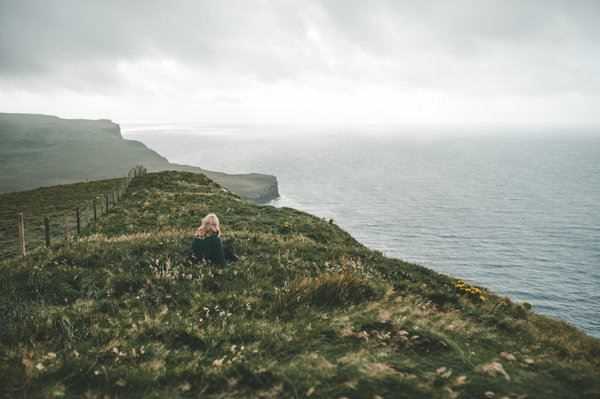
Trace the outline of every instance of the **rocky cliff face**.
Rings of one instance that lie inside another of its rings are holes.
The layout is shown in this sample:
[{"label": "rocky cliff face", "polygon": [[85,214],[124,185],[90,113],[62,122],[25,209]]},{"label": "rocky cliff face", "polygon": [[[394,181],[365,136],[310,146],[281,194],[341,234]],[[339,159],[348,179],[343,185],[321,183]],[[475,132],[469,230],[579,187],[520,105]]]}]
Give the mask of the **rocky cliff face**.
[{"label": "rocky cliff face", "polygon": [[137,141],[123,139],[119,125],[109,120],[103,119],[98,120],[64,119],[53,116],[29,114],[0,114],[0,192],[20,191],[45,186],[69,183],[86,180],[124,176],[131,167],[142,163],[149,171],[177,170],[204,173],[224,187],[251,201],[266,202],[278,196],[277,181],[274,176],[259,174],[246,174],[232,175],[185,165],[172,164],[164,157]]}]

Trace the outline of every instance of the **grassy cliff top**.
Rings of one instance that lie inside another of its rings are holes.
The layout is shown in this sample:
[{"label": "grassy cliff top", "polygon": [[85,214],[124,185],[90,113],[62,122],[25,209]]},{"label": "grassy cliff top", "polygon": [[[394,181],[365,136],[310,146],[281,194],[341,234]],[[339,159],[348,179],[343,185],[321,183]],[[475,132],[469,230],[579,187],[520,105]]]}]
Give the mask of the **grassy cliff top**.
[{"label": "grassy cliff top", "polygon": [[[203,175],[181,172],[161,172],[134,179],[124,199],[94,227],[90,225],[79,240],[36,251],[25,259],[0,262],[0,393],[7,397],[211,397],[218,398],[275,397],[348,398],[472,398],[491,397],[530,398],[598,397],[600,393],[600,342],[565,323],[532,313],[526,304],[517,304],[478,287],[369,250],[331,222],[292,209],[255,206],[226,191]],[[232,239],[240,260],[224,269],[192,264],[188,261],[192,234],[202,216],[213,211],[220,216],[225,237]]]},{"label": "grassy cliff top", "polygon": [[96,200],[97,206],[97,215],[103,214],[105,207],[104,195],[116,191],[125,184],[125,177],[116,179],[100,180],[39,188],[34,190],[5,193],[0,193],[0,258],[4,258],[17,255],[17,215],[21,211],[24,215],[27,249],[31,250],[44,245],[44,216],[49,218],[50,233],[52,241],[64,237],[64,228],[66,224],[71,234],[76,228],[76,216],[75,209],[80,207],[80,222],[86,226],[93,218],[93,201]]}]

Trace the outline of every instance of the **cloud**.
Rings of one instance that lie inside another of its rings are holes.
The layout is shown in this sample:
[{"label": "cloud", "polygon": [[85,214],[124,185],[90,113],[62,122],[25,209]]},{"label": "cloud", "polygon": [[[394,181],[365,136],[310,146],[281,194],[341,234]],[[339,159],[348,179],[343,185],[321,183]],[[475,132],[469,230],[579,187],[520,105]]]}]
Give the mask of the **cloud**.
[{"label": "cloud", "polygon": [[593,1],[422,1],[418,2],[341,0],[273,1],[158,1],[25,0],[21,1],[0,0],[0,91],[0,107],[15,101],[60,94],[65,105],[70,97],[103,96],[121,104],[122,109],[132,110],[135,104],[126,101],[154,102],[171,110],[184,103],[187,110],[193,103],[218,116],[238,111],[239,115],[268,117],[270,111],[290,114],[299,109],[322,118],[333,102],[345,104],[329,112],[339,118],[355,115],[401,119],[390,104],[379,104],[379,111],[371,105],[380,97],[412,110],[409,120],[423,120],[430,109],[443,122],[452,111],[466,117],[468,108],[481,101],[500,107],[498,114],[506,111],[508,99],[536,107],[537,112],[556,107],[557,98],[564,100],[563,120],[591,117],[588,109],[579,105],[600,96],[600,23],[600,3]]}]

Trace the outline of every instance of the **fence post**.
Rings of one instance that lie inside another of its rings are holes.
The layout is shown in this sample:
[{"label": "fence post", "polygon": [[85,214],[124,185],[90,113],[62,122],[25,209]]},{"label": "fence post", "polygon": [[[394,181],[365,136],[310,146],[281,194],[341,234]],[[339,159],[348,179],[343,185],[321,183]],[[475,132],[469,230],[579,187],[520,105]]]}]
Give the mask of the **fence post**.
[{"label": "fence post", "polygon": [[93,200],[93,216],[94,224],[96,224],[97,220],[97,202],[95,197]]},{"label": "fence post", "polygon": [[79,237],[81,228],[80,217],[80,209],[78,206],[76,209],[76,228],[77,234]]},{"label": "fence post", "polygon": [[64,240],[67,241],[69,240],[69,232],[68,219],[66,215],[65,214],[64,221]]},{"label": "fence post", "polygon": [[18,227],[17,225],[18,235],[19,251],[24,258],[26,255],[26,245],[25,236],[24,217],[22,212],[21,211],[18,215],[17,219]]},{"label": "fence post", "polygon": [[44,219],[44,226],[45,240],[45,244],[48,249],[50,246],[50,232],[49,219],[50,218],[46,217]]},{"label": "fence post", "polygon": [[108,194],[106,193],[104,194],[105,198],[105,213],[108,213],[109,207],[109,201]]}]

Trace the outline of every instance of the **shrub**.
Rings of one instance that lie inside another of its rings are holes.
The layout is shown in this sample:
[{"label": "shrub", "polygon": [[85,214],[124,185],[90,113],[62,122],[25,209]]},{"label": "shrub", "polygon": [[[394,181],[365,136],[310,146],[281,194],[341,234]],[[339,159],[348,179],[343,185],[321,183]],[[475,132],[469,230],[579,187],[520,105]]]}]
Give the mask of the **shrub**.
[{"label": "shrub", "polygon": [[430,293],[426,296],[431,302],[440,307],[457,305],[459,301],[458,295],[453,292],[449,292],[438,291]]}]

